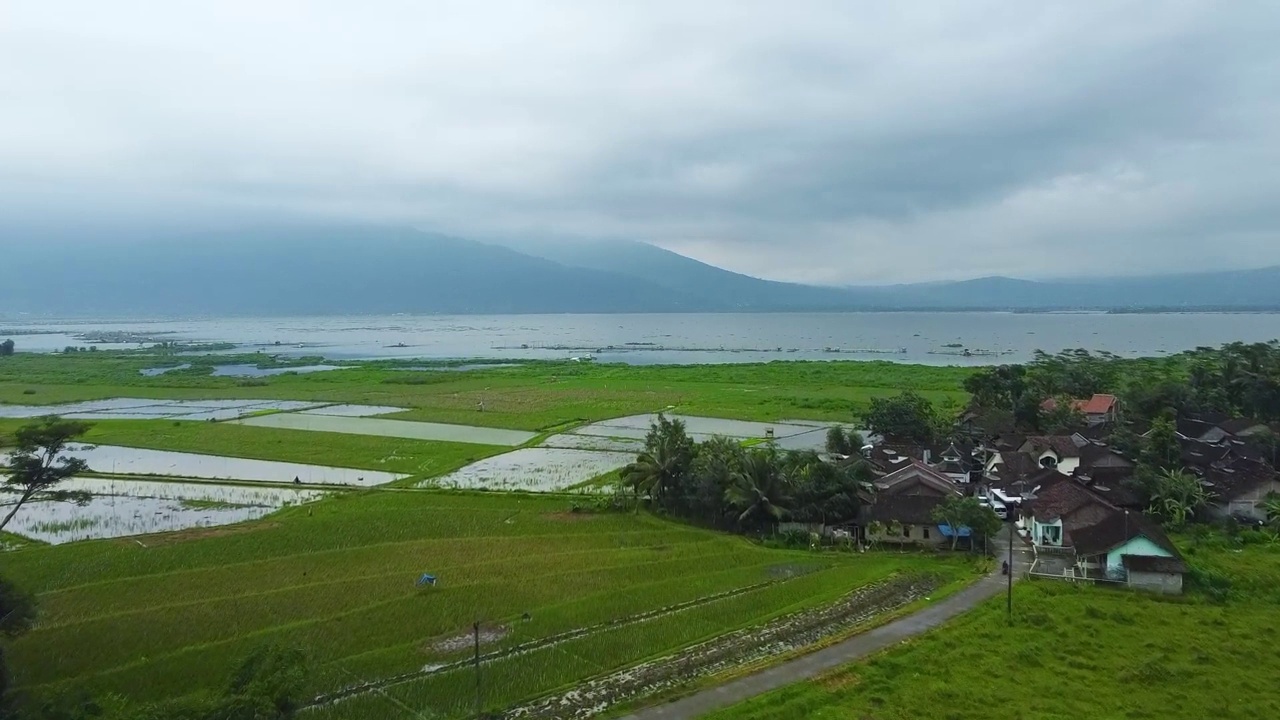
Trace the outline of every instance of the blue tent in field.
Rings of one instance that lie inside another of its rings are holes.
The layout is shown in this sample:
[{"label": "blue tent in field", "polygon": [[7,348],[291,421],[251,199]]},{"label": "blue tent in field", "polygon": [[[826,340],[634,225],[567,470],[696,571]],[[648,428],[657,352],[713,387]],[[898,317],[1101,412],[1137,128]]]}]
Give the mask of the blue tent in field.
[{"label": "blue tent in field", "polygon": [[423,573],[415,585],[419,587],[426,585],[436,586],[437,582],[436,576],[427,573]]}]

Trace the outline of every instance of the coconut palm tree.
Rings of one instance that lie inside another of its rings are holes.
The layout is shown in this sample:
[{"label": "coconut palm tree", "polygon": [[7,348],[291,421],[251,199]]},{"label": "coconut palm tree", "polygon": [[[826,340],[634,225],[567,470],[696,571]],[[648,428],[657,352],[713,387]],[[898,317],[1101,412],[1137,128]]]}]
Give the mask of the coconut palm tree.
[{"label": "coconut palm tree", "polygon": [[791,501],[791,488],[788,479],[780,467],[776,453],[768,450],[759,450],[747,454],[740,468],[735,472],[725,493],[726,503],[738,513],[738,523],[744,527],[759,526],[767,523],[779,521],[788,515]]},{"label": "coconut palm tree", "polygon": [[643,496],[661,504],[665,490],[675,485],[686,462],[685,458],[668,444],[660,442],[638,454],[637,459],[622,470],[621,477],[625,485],[633,489],[637,502]]}]

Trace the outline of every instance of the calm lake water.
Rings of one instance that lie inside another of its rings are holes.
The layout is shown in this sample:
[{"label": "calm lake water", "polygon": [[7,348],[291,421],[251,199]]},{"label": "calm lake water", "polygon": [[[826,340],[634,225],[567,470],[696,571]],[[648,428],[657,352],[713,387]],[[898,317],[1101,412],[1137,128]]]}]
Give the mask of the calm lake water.
[{"label": "calm lake water", "polygon": [[[1151,356],[1239,340],[1249,342],[1280,338],[1280,314],[1047,314],[902,312],[896,313],[581,315],[458,316],[385,316],[131,320],[53,320],[18,317],[0,319],[0,337],[7,331],[48,330],[55,334],[14,334],[19,351],[51,351],[84,343],[76,334],[95,331],[133,332],[168,340],[236,343],[242,349],[289,355],[319,355],[334,359],[409,358],[440,359],[561,359],[591,354],[601,361],[642,364],[751,362],[785,359],[879,359],[913,363],[978,365],[1028,360],[1036,348],[1052,352],[1077,347],[1110,351],[1123,356]],[[131,343],[103,347],[137,347]]]}]

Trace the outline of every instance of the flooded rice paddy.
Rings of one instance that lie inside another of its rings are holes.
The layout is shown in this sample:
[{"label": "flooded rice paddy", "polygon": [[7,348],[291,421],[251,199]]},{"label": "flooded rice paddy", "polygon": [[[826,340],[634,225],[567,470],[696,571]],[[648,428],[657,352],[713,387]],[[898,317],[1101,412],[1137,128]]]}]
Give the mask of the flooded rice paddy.
[{"label": "flooded rice paddy", "polygon": [[[791,450],[822,450],[825,444],[826,425],[802,422],[782,423],[767,423],[692,416],[669,415],[668,418],[682,420],[690,437],[696,441],[704,441],[716,436],[721,436],[736,439],[765,439],[771,429],[775,441],[780,448]],[[584,426],[571,431],[576,435],[621,439],[643,440],[651,424],[657,420],[657,414],[648,414],[616,418]]]},{"label": "flooded rice paddy", "polygon": [[424,440],[482,444],[514,447],[525,443],[535,437],[535,433],[522,431],[437,423],[299,413],[282,413],[236,420],[238,424],[261,427],[377,436]]},{"label": "flooded rice paddy", "polygon": [[233,419],[260,412],[285,412],[305,410],[324,405],[316,402],[271,400],[165,400],[134,398],[115,398],[56,405],[0,405],[0,418],[31,418],[54,414],[73,419],[163,419],[186,420],[222,420]]},{"label": "flooded rice paddy", "polygon": [[346,417],[367,417],[404,412],[405,408],[385,406],[378,406],[347,404],[333,405],[301,411],[303,414],[312,415],[310,414]]},{"label": "flooded rice paddy", "polygon": [[218,480],[232,480],[269,483],[293,483],[295,478],[302,484],[359,486],[366,487],[388,483],[408,476],[389,472],[332,467],[277,461],[258,460],[211,455],[104,445],[79,445],[68,448],[68,455],[85,459],[92,471],[105,474],[138,475]]},{"label": "flooded rice paddy", "polygon": [[619,452],[538,447],[520,449],[473,463],[450,474],[421,483],[420,487],[505,490],[544,492],[564,490],[623,467],[634,460],[634,454]]},{"label": "flooded rice paddy", "polygon": [[66,502],[37,501],[23,506],[6,529],[22,536],[54,544],[90,539],[111,538],[223,525],[260,518],[281,508],[320,499],[326,492],[314,489],[257,487],[209,484],[75,478],[60,485],[60,489],[90,492],[93,498],[85,505]]},{"label": "flooded rice paddy", "polygon": [[541,447],[621,452],[635,454],[644,450],[644,439],[630,438],[623,438],[563,433],[548,437],[540,443]]}]

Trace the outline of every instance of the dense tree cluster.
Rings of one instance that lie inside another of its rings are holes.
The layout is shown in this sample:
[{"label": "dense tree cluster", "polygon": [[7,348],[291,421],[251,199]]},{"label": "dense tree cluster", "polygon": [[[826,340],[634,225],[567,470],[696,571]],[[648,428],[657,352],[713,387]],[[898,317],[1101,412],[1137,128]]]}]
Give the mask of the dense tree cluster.
[{"label": "dense tree cluster", "polygon": [[[647,435],[644,450],[622,472],[622,480],[638,501],[647,501],[655,509],[717,527],[757,532],[769,529],[778,522],[830,523],[854,520],[860,504],[859,491],[866,492],[874,475],[870,467],[858,457],[851,461],[826,461],[816,452],[785,452],[768,443],[750,448],[728,438],[713,438],[700,444],[691,441],[682,421],[659,416]],[[843,434],[842,444],[846,448],[862,441],[854,434]]]},{"label": "dense tree cluster", "polygon": [[15,342],[11,339],[7,339],[0,343],[0,357],[13,355],[15,351]]},{"label": "dense tree cluster", "polygon": [[[1115,394],[1121,400],[1122,422],[1105,429],[1105,442],[1137,461],[1130,485],[1148,501],[1150,511],[1175,526],[1195,518],[1214,498],[1196,476],[1186,471],[1176,424],[1183,418],[1247,418],[1265,424],[1280,423],[1280,340],[1266,343],[1231,343],[1218,348],[1202,348],[1165,358],[1123,359],[1111,354],[1073,350],[1051,355],[1039,352],[1031,363],[981,369],[966,380],[965,387],[973,396],[972,410],[985,430],[999,432],[1067,434],[1085,427],[1084,418],[1075,413],[1071,400],[1087,398],[1097,393]],[[1251,435],[1247,442],[1274,467],[1280,458],[1280,439],[1271,431]]]},{"label": "dense tree cluster", "polygon": [[1112,393],[1122,398],[1127,420],[1144,426],[1170,410],[1178,416],[1213,413],[1272,422],[1280,421],[1280,340],[1266,343],[1231,343],[1218,348],[1201,348],[1166,358],[1123,359],[1112,354],[1073,350],[1051,355],[1039,352],[1031,363],[985,368],[966,379],[965,387],[981,410],[1007,413],[1021,427],[1043,431],[1040,404],[1047,398],[1087,398],[1096,393]]}]

